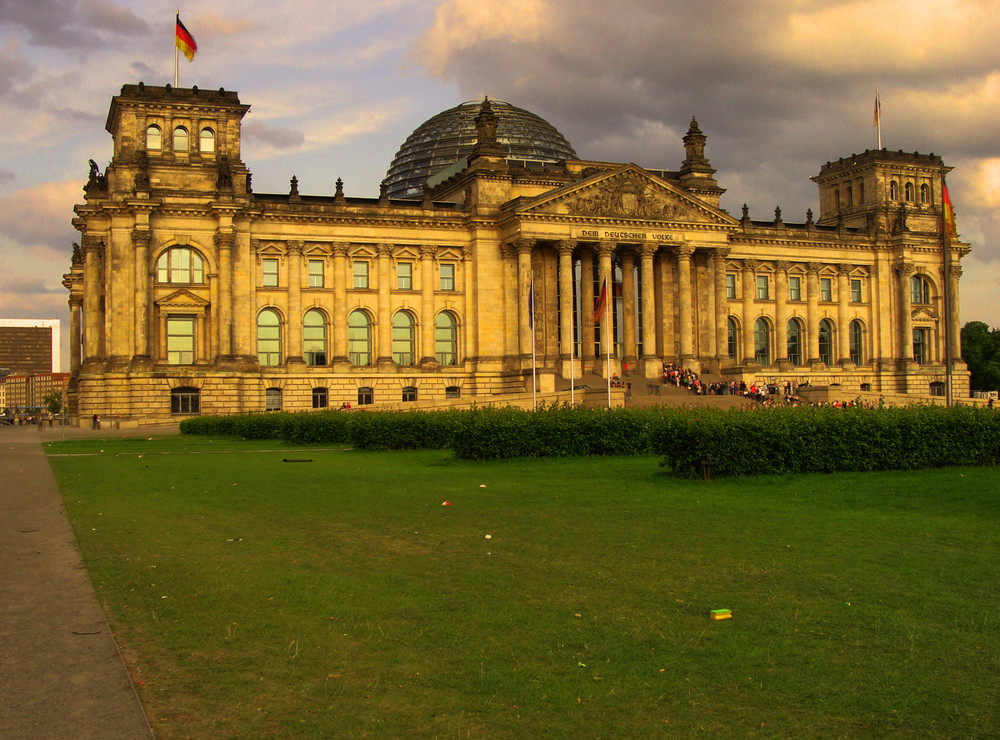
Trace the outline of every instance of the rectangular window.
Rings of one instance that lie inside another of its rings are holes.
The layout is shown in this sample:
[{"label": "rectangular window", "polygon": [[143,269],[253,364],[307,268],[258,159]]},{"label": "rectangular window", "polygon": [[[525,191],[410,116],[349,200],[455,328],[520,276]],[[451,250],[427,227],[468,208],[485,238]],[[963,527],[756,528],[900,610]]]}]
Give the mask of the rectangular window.
[{"label": "rectangular window", "polygon": [[455,291],[455,264],[446,263],[440,265],[440,289],[443,291]]},{"label": "rectangular window", "polygon": [[324,262],[321,260],[309,260],[308,265],[308,287],[313,288],[324,288]]},{"label": "rectangular window", "polygon": [[768,278],[766,275],[756,276],[757,290],[757,300],[769,300],[769,291]]},{"label": "rectangular window", "polygon": [[851,289],[851,302],[858,303],[862,302],[862,281],[859,279],[851,279],[850,285]]},{"label": "rectangular window", "polygon": [[412,290],[412,263],[406,262],[401,262],[397,264],[397,288],[400,290]]},{"label": "rectangular window", "polygon": [[801,284],[801,278],[797,276],[791,276],[788,278],[789,296],[789,300],[798,301],[802,301]]},{"label": "rectangular window", "polygon": [[353,264],[353,285],[355,289],[369,289],[369,263],[366,261],[355,261]]},{"label": "rectangular window", "polygon": [[328,408],[328,388],[323,387],[312,388],[312,407],[315,409],[324,408]]},{"label": "rectangular window", "polygon": [[824,302],[832,302],[832,278],[820,278],[820,300]]},{"label": "rectangular window", "polygon": [[279,283],[278,280],[278,259],[267,258],[262,260],[262,285],[265,287],[277,287]]},{"label": "rectangular window", "polygon": [[195,335],[195,319],[191,317],[167,317],[167,359],[169,364],[189,365],[194,363]]},{"label": "rectangular window", "polygon": [[281,388],[267,388],[265,391],[265,411],[281,411]]},{"label": "rectangular window", "polygon": [[736,291],[736,274],[725,274],[725,286],[727,299],[736,299],[737,296]]}]

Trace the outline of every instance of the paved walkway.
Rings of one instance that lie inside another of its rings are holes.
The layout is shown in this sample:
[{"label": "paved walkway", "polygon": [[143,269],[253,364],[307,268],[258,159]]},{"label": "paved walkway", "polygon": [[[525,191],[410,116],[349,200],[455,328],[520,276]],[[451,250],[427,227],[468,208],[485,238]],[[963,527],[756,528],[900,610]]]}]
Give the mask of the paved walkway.
[{"label": "paved walkway", "polygon": [[[92,587],[41,443],[63,438],[60,428],[0,426],[0,737],[9,740],[31,739],[150,739],[152,734]],[[151,431],[144,429],[103,432],[66,428],[66,438],[162,434],[176,432],[176,427]]]}]

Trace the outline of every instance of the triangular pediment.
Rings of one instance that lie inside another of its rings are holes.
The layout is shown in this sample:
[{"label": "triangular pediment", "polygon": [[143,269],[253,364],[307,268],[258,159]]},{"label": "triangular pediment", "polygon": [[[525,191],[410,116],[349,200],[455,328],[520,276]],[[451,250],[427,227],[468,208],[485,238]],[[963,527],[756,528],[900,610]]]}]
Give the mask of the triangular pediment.
[{"label": "triangular pediment", "polygon": [[937,314],[929,309],[922,306],[921,308],[914,310],[911,315],[913,321],[924,322],[936,322],[938,318]]},{"label": "triangular pediment", "polygon": [[155,302],[160,308],[175,309],[185,308],[188,309],[202,309],[208,306],[209,302],[202,298],[187,290],[181,289]]},{"label": "triangular pediment", "polygon": [[738,222],[723,211],[703,202],[670,183],[633,164],[629,164],[590,177],[517,204],[516,212],[520,215],[550,215],[660,222],[734,225]]}]

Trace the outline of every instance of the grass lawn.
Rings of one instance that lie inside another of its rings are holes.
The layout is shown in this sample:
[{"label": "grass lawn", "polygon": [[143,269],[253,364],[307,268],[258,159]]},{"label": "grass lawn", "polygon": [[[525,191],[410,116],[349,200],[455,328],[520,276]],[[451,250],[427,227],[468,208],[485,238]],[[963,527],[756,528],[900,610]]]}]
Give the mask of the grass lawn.
[{"label": "grass lawn", "polygon": [[[104,603],[157,738],[287,737],[595,738],[692,736],[826,737],[889,736],[980,737],[1000,735],[1000,469],[975,469],[684,482],[664,476],[654,458],[519,460],[484,464],[459,461],[446,452],[375,453],[193,438],[52,443],[46,446],[93,582]],[[732,620],[712,621],[709,610],[731,608]]]}]

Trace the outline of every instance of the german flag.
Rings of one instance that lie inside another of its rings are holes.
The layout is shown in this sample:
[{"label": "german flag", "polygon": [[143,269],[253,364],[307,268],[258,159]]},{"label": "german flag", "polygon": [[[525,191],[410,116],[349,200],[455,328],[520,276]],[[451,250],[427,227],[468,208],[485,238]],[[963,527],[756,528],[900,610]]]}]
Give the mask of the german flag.
[{"label": "german flag", "polygon": [[957,240],[957,228],[953,206],[947,187],[943,185],[944,217],[944,232],[946,236]]},{"label": "german flag", "polygon": [[593,316],[596,323],[600,322],[607,303],[607,280],[606,276],[602,282],[602,289],[595,303]]},{"label": "german flag", "polygon": [[178,13],[176,17],[176,21],[175,44],[189,61],[193,61],[194,56],[198,48],[195,40],[181,21]]}]

